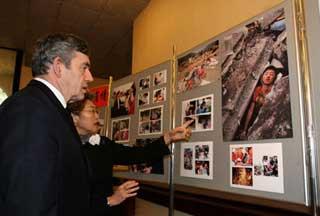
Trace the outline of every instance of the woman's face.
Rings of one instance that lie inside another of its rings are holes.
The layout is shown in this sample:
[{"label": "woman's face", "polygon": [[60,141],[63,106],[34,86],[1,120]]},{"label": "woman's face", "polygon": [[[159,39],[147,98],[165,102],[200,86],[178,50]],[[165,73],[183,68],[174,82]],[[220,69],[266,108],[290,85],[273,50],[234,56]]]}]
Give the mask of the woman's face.
[{"label": "woman's face", "polygon": [[78,132],[81,135],[89,135],[98,133],[101,128],[99,121],[99,116],[96,107],[92,101],[88,100],[86,100],[85,105],[83,109],[79,114],[80,115],[73,115],[74,122]]},{"label": "woman's face", "polygon": [[273,84],[274,80],[275,80],[276,74],[274,70],[270,69],[269,69],[265,71],[262,77],[262,81],[264,85],[265,84],[268,85]]}]

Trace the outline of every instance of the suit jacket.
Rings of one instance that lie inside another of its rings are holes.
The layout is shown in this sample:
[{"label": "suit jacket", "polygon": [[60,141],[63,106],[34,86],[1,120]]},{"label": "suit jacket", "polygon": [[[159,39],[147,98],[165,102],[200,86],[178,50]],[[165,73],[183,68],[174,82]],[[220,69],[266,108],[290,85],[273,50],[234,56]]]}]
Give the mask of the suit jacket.
[{"label": "suit jacket", "polygon": [[88,215],[89,201],[89,185],[87,165],[83,154],[81,150],[81,142],[77,132],[73,124],[71,117],[48,87],[36,80],[32,80],[27,87],[6,100],[0,107],[0,216],[57,216]]},{"label": "suit jacket", "polygon": [[91,145],[87,143],[83,146],[84,152],[87,156],[90,166],[90,182],[92,188],[91,191],[91,216],[97,216],[116,215],[108,208],[106,198],[113,194],[112,185],[113,165],[126,165],[157,161],[170,153],[169,148],[165,145],[163,137],[160,138],[150,143],[143,147],[129,147],[112,141],[106,137],[102,136],[101,138],[100,145]]}]

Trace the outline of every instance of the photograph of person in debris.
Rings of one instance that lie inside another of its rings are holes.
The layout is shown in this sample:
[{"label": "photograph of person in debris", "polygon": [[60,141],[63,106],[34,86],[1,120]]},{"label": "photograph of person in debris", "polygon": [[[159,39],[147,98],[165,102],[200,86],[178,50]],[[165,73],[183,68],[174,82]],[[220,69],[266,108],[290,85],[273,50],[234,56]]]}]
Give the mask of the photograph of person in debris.
[{"label": "photograph of person in debris", "polygon": [[277,10],[267,13],[251,22],[234,30],[234,31],[226,36],[222,42],[221,66],[222,94],[223,134],[224,141],[241,140],[254,140],[284,138],[289,138],[293,136],[292,126],[290,96],[287,42],[287,35],[284,9],[282,8]]}]

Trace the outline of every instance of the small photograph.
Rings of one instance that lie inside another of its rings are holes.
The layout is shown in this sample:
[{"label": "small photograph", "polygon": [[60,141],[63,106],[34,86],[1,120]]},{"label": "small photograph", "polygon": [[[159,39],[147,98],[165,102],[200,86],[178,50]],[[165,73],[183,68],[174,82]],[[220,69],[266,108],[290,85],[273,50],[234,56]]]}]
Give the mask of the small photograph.
[{"label": "small photograph", "polygon": [[183,120],[184,123],[190,120],[195,120],[187,127],[189,128],[193,131],[195,131],[196,127],[196,118],[194,117],[185,117]]},{"label": "small photograph", "polygon": [[150,120],[157,120],[161,118],[162,116],[162,107],[158,107],[158,108],[151,109],[151,115]]},{"label": "small photograph", "polygon": [[129,115],[134,114],[135,110],[135,103],[136,89],[134,81],[129,83],[125,84],[118,87],[114,88],[112,97],[111,106],[111,118],[113,118],[125,115]]},{"label": "small photograph", "polygon": [[180,175],[187,177],[203,179],[213,179],[213,141],[201,141],[199,142],[193,142],[181,143],[180,158],[181,158],[180,165]]},{"label": "small photograph", "polygon": [[192,170],[193,168],[193,149],[191,148],[185,148],[184,151],[184,169],[188,170]]},{"label": "small photograph", "polygon": [[276,156],[268,156],[264,155],[262,159],[263,169],[263,175],[266,176],[271,176],[278,177],[278,157]]},{"label": "small photograph", "polygon": [[151,125],[150,132],[153,133],[157,133],[161,132],[161,122],[163,121],[159,120],[151,120]]},{"label": "small photograph", "polygon": [[197,49],[194,49],[188,53],[178,59],[177,84],[177,93],[185,92],[201,86],[207,85],[213,82],[217,78],[219,71],[218,67],[219,41],[214,41]]},{"label": "small photograph", "polygon": [[117,142],[128,142],[129,140],[129,134],[130,118],[123,118],[125,119],[121,119],[113,120],[112,123],[112,139],[116,141]]},{"label": "small photograph", "polygon": [[140,122],[139,125],[139,134],[141,135],[146,134],[150,134],[150,122],[148,121],[146,122]]},{"label": "small photograph", "polygon": [[232,167],[232,184],[237,185],[248,186],[252,186],[253,184],[252,168],[238,167]]},{"label": "small photograph", "polygon": [[253,148],[251,147],[239,147],[235,148],[232,148],[232,162],[234,166],[252,166],[253,164]]},{"label": "small photograph", "polygon": [[150,120],[150,110],[148,109],[149,110],[140,111],[140,118],[139,122],[145,122]]},{"label": "small photograph", "polygon": [[148,76],[139,80],[139,89],[142,90],[146,89],[150,87],[150,76]]},{"label": "small photograph", "polygon": [[209,158],[208,159],[209,149],[209,145],[196,145],[195,148],[195,158],[197,159],[204,160],[208,160]]},{"label": "small photograph", "polygon": [[202,131],[213,130],[213,95],[209,95],[201,97],[191,99],[182,102],[182,122],[184,123],[192,118],[194,121],[190,127],[191,128],[193,132],[198,132]]},{"label": "small photograph", "polygon": [[139,122],[138,135],[144,135],[157,134],[161,134],[162,132],[162,118],[163,106],[157,106],[159,107],[154,107],[140,110],[139,113]]},{"label": "small photograph", "polygon": [[148,105],[149,103],[149,92],[145,92],[143,93],[139,93],[138,96],[138,102],[139,106],[141,106]]},{"label": "small photograph", "polygon": [[196,106],[196,102],[195,100],[191,100],[189,101],[185,101],[187,102],[183,103],[183,110],[185,114],[185,116],[194,116],[195,114]]},{"label": "small photograph", "polygon": [[254,175],[257,176],[261,176],[263,172],[263,166],[261,165],[254,165]]},{"label": "small photograph", "polygon": [[196,114],[201,114],[210,113],[212,109],[211,104],[212,106],[212,98],[210,97],[205,97],[207,98],[203,98],[196,101]]},{"label": "small photograph", "polygon": [[153,84],[154,86],[158,86],[166,83],[167,81],[167,70],[163,70],[158,72],[157,72],[153,74]]},{"label": "small photograph", "polygon": [[164,88],[157,89],[153,91],[153,103],[164,102],[166,99],[166,87],[162,87]]},{"label": "small photograph", "polygon": [[212,129],[211,116],[211,114],[207,115],[200,115],[196,116],[196,130],[199,131],[208,130]]},{"label": "small photograph", "polygon": [[[136,173],[151,174],[164,174],[163,160],[161,157],[161,159],[153,161],[153,162],[137,164],[131,165],[130,168],[131,171]],[[156,138],[150,138],[146,139],[137,139],[136,142],[135,147],[143,147],[147,145],[152,145],[152,141],[153,142],[158,139]]]},{"label": "small photograph", "polygon": [[208,176],[210,175],[209,170],[210,172],[209,165],[209,161],[195,161],[195,175]]}]

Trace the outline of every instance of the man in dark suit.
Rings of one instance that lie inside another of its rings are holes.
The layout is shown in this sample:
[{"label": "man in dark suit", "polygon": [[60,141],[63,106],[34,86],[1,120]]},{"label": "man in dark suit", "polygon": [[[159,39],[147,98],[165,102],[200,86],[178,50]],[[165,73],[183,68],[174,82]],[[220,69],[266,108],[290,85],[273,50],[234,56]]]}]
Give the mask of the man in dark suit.
[{"label": "man in dark suit", "polygon": [[80,147],[81,142],[69,114],[66,110],[66,102],[83,98],[89,83],[93,79],[89,69],[90,65],[88,54],[88,48],[85,42],[73,35],[67,34],[53,34],[38,41],[32,60],[32,71],[34,78],[27,87],[6,100],[0,107],[0,216],[36,216],[40,215],[51,216],[59,216],[88,215],[89,196],[88,173],[86,161]]}]

